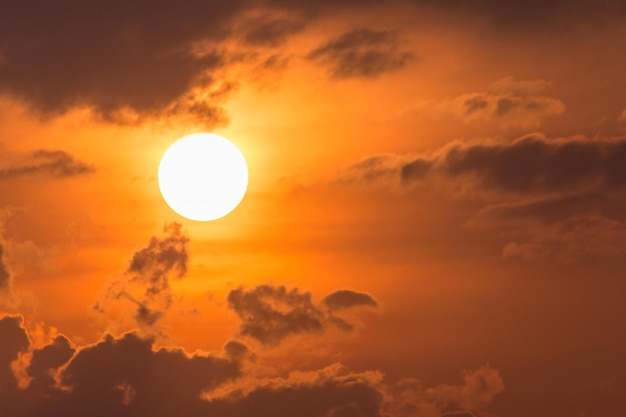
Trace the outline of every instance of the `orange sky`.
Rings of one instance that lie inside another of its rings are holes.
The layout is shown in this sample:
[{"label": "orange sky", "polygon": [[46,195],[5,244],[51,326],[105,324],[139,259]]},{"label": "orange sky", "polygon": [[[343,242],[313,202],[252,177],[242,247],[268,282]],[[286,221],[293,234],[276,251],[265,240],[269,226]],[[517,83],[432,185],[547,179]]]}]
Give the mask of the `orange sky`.
[{"label": "orange sky", "polygon": [[[626,406],[624,249],[626,245],[626,102],[625,7],[622,0],[551,0],[538,4],[517,1],[435,2],[428,0],[355,1],[111,2],[22,2],[9,0],[0,13],[0,416],[210,416],[553,417],[621,417]],[[162,153],[179,137],[206,130],[233,140],[248,160],[249,189],[239,208],[216,222],[193,222],[173,213],[159,194],[156,173]]]}]

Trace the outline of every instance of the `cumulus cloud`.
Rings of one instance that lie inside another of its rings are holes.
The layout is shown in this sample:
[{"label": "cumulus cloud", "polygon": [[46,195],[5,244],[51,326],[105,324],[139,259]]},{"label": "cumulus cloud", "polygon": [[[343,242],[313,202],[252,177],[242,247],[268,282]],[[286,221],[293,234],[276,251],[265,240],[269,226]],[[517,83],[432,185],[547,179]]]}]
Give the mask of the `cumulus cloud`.
[{"label": "cumulus cloud", "polygon": [[273,345],[292,335],[308,333],[322,333],[330,326],[335,327],[343,331],[351,331],[355,326],[345,319],[333,314],[337,311],[349,309],[356,307],[377,307],[378,303],[368,294],[347,290],[341,290],[327,295],[319,305],[314,303],[310,292],[304,292],[296,288],[289,290],[283,286],[262,285],[248,290],[242,287],[231,291],[228,296],[228,305],[238,316],[242,320],[239,331],[239,335],[250,337],[266,345]]},{"label": "cumulus cloud", "polygon": [[0,166],[0,180],[5,180],[34,175],[43,175],[51,177],[64,178],[78,176],[94,172],[96,167],[85,162],[76,159],[73,155],[61,150],[49,150],[43,149],[32,152],[26,159],[8,166]]},{"label": "cumulus cloud", "polygon": [[69,416],[89,414],[97,417],[111,415],[126,416],[145,415],[166,416],[171,414],[194,416],[200,415],[205,403],[200,397],[202,393],[240,376],[240,362],[215,355],[200,354],[190,355],[177,348],[153,348],[153,340],[140,338],[136,334],[130,333],[118,338],[107,336],[100,342],[75,351],[64,337],[59,336],[50,344],[34,352],[28,371],[33,380],[26,388],[19,388],[9,364],[29,348],[28,336],[19,317],[6,317],[0,320],[0,335],[3,341],[0,352],[0,389],[0,401],[3,405],[3,417],[27,417],[45,414],[51,416]]},{"label": "cumulus cloud", "polygon": [[170,279],[181,279],[187,272],[189,258],[187,248],[189,238],[183,233],[181,223],[171,223],[164,228],[165,237],[152,237],[148,245],[134,254],[127,269],[124,274],[108,283],[101,296],[94,306],[94,310],[106,313],[110,306],[120,300],[127,300],[136,306],[134,320],[143,327],[152,327],[172,305],[173,299],[170,286]]},{"label": "cumulus cloud", "polygon": [[410,51],[404,50],[400,47],[397,34],[386,30],[376,30],[365,28],[358,28],[331,39],[308,54],[308,58],[312,60],[318,60],[328,67],[332,78],[367,77],[373,77],[402,68],[414,57]]},{"label": "cumulus cloud", "polygon": [[[392,384],[386,383],[380,371],[353,372],[338,363],[320,369],[304,371],[294,370],[282,377],[264,377],[246,373],[247,348],[238,342],[228,342],[223,354],[196,353],[191,355],[176,347],[154,347],[154,340],[131,332],[118,337],[106,335],[99,342],[78,349],[64,336],[60,335],[44,346],[33,351],[26,369],[30,379],[29,384],[19,385],[10,364],[30,348],[28,334],[19,315],[0,318],[0,401],[4,417],[35,417],[43,414],[54,417],[86,415],[130,417],[140,415],[197,417],[209,415],[258,417],[260,411],[278,417],[303,416],[436,417],[444,414],[473,416],[473,411],[482,412],[504,388],[498,372],[490,368],[482,368],[465,373],[461,385],[442,384],[426,389],[417,380],[411,379]],[[367,299],[350,295],[347,304],[372,304]]]}]

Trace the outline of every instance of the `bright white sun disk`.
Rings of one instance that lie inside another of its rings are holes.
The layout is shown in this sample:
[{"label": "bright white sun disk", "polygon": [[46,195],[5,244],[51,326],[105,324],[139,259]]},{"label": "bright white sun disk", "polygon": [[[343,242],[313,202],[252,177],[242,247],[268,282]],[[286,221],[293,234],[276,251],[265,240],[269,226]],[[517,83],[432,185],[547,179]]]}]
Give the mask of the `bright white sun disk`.
[{"label": "bright white sun disk", "polygon": [[201,221],[215,220],[226,215],[236,208],[243,198],[248,185],[248,170],[244,156],[233,143],[216,134],[199,133],[189,135],[177,141],[169,147],[162,157],[158,172],[158,184],[164,199],[173,210],[182,216],[192,220]]}]

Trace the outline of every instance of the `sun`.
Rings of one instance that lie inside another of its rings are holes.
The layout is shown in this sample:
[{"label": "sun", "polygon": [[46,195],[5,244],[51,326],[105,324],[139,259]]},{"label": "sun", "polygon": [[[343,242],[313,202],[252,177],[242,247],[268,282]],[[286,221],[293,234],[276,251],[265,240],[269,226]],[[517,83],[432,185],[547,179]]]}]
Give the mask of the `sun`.
[{"label": "sun", "polygon": [[198,133],[181,138],[170,146],[163,155],[158,170],[158,182],[161,193],[167,204],[178,214],[190,220],[201,221],[216,220],[226,215],[236,208],[244,197],[248,183],[248,169],[244,156],[232,142],[216,134]]}]

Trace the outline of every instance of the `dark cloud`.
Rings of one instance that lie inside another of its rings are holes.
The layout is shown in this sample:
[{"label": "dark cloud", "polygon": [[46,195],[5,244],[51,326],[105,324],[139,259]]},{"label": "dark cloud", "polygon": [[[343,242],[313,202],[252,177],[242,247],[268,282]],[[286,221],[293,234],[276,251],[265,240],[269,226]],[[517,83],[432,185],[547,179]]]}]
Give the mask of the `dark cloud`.
[{"label": "dark cloud", "polygon": [[326,296],[322,299],[321,304],[327,307],[329,311],[333,311],[358,307],[369,307],[378,308],[378,303],[370,294],[358,292],[351,290],[338,290]]},{"label": "dark cloud", "polygon": [[595,193],[545,197],[493,204],[485,206],[467,223],[468,227],[498,230],[505,242],[502,254],[503,258],[531,261],[548,258],[553,258],[567,263],[589,256],[618,256],[623,254],[626,250],[626,201],[599,192]]},{"label": "dark cloud", "polygon": [[364,28],[357,28],[330,40],[309,53],[308,58],[312,60],[318,60],[328,66],[332,77],[337,78],[362,77],[373,77],[402,68],[413,58],[412,53],[401,49],[396,33],[384,30],[376,30]]},{"label": "dark cloud", "polygon": [[33,175],[42,175],[60,178],[64,178],[78,176],[94,172],[95,170],[94,166],[79,160],[67,152],[59,150],[38,150],[30,154],[29,158],[21,163],[6,167],[0,167],[0,180],[4,180]]},{"label": "dark cloud", "polygon": [[42,376],[47,372],[58,368],[66,363],[71,359],[75,352],[75,350],[68,339],[64,335],[59,335],[49,344],[44,347],[33,352],[31,361],[26,370],[29,376],[36,378]]},{"label": "dark cloud", "polygon": [[322,370],[318,372],[313,372],[303,381],[292,380],[282,381],[278,380],[271,384],[257,386],[242,395],[238,390],[230,395],[210,401],[207,405],[208,415],[218,415],[226,417],[257,417],[260,411],[276,417],[290,417],[296,415],[304,417],[316,417],[320,416],[337,417],[382,417],[383,396],[373,380],[366,374],[354,374],[342,375]]},{"label": "dark cloud", "polygon": [[[8,317],[0,320],[0,335],[3,341],[0,352],[1,381],[0,399],[4,417],[31,417],[42,415],[57,417],[77,416],[88,414],[96,417],[113,415],[122,416],[150,415],[157,416],[183,415],[188,416],[200,416],[207,405],[201,398],[201,394],[241,375],[240,362],[212,355],[189,355],[179,349],[153,348],[153,340],[143,339],[132,333],[119,338],[108,336],[98,343],[74,352],[65,338],[58,337],[50,344],[34,352],[28,369],[35,378],[24,388],[18,388],[17,382],[8,365],[28,348],[28,339],[19,319]],[[42,377],[44,370],[53,370],[60,383],[55,382],[52,372]]]},{"label": "dark cloud", "polygon": [[276,18],[260,19],[252,21],[246,23],[247,29],[244,39],[245,43],[254,46],[276,47],[286,42],[288,37],[303,30],[306,23],[298,19]]},{"label": "dark cloud", "polygon": [[228,305],[239,317],[242,321],[239,332],[243,336],[248,336],[266,345],[273,345],[290,336],[305,333],[322,333],[329,325],[334,326],[344,331],[352,330],[354,326],[344,319],[333,315],[334,311],[360,306],[377,307],[376,301],[369,295],[348,290],[344,290],[331,294],[324,299],[320,305],[314,304],[310,293],[301,291],[296,288],[288,290],[283,286],[276,286],[262,285],[249,290],[239,288],[230,292],[228,296]]},{"label": "dark cloud", "polygon": [[[243,1],[216,2],[185,1],[175,4],[161,0],[148,3],[105,2],[101,1],[87,3],[74,0],[64,0],[53,5],[43,1],[22,2],[11,0],[4,5],[0,20],[0,50],[3,54],[0,69],[0,91],[21,98],[45,114],[57,114],[77,105],[89,105],[107,120],[115,120],[118,110],[129,108],[142,117],[162,113],[175,103],[179,103],[192,87],[213,84],[214,73],[226,65],[227,57],[217,49],[216,43],[228,36],[228,28],[233,18],[241,9]],[[199,41],[209,42],[202,54],[192,53],[192,46]]]},{"label": "dark cloud", "polygon": [[[221,106],[221,98],[205,97],[196,90],[214,89],[229,77],[226,73],[239,51],[228,51],[225,42],[239,35],[236,28],[243,21],[251,24],[243,36],[246,46],[260,47],[280,45],[314,19],[371,7],[373,11],[381,3],[371,0],[312,1],[256,0],[210,1],[187,0],[175,3],[162,0],[129,4],[119,1],[93,1],[63,0],[52,5],[42,0],[25,1],[7,0],[0,15],[0,92],[24,101],[33,109],[46,116],[60,114],[76,106],[88,106],[106,121],[129,124],[160,116],[176,116],[213,127],[226,122],[227,118]],[[415,13],[416,24],[423,8],[436,11],[440,18],[456,24],[459,16],[474,22],[478,20],[499,33],[537,34],[549,31],[561,34],[563,27],[603,22],[626,13],[626,6],[622,0],[554,0],[539,2],[481,0],[473,1],[396,0],[385,4],[403,13]],[[326,64],[334,77],[371,77],[403,67],[410,61],[412,54],[402,49],[393,31],[356,29],[331,40],[313,51],[309,56]],[[257,10],[270,10],[269,17],[250,22],[246,17]],[[514,103],[517,107],[549,105],[542,103]],[[412,12],[406,5],[418,6]]]},{"label": "dark cloud", "polygon": [[[626,168],[622,162],[626,156],[626,139],[587,139],[583,138],[561,139],[551,139],[539,134],[531,134],[508,143],[498,142],[487,142],[467,143],[455,142],[426,157],[420,157],[399,167],[403,180],[408,183],[422,179],[431,174],[436,174],[453,179],[458,179],[464,177],[480,188],[506,193],[527,194],[560,192],[593,189],[622,189],[626,184]],[[428,167],[428,169],[412,170],[413,166]]]},{"label": "dark cloud", "polygon": [[148,415],[159,417],[178,415],[185,417],[198,417],[214,415],[238,417],[255,417],[261,413],[279,417],[303,416],[364,417],[396,416],[401,417],[430,417],[461,410],[483,411],[504,388],[499,372],[487,367],[464,373],[462,385],[442,384],[426,389],[416,379],[405,380],[393,385],[385,384],[382,373],[376,371],[351,372],[339,364],[311,371],[296,371],[285,377],[259,377],[244,374],[246,367],[243,361],[248,350],[238,342],[228,342],[224,355],[198,353],[190,355],[178,348],[155,348],[154,341],[130,332],[118,338],[108,335],[95,344],[76,350],[65,336],[58,336],[47,345],[34,351],[26,369],[32,379],[26,384],[19,384],[11,368],[11,362],[27,352],[30,344],[21,317],[0,318],[0,401],[3,417],[67,417],[87,415],[98,417],[116,416],[129,417]]},{"label": "dark cloud", "polygon": [[549,138],[537,132],[508,142],[488,140],[469,142],[455,141],[422,156],[400,155],[376,155],[354,164],[339,175],[343,183],[371,183],[373,177],[392,187],[409,187],[416,184],[429,185],[448,191],[457,198],[466,197],[485,201],[485,206],[467,221],[466,227],[492,229],[497,237],[504,240],[503,257],[530,260],[553,258],[569,263],[585,256],[621,256],[626,245],[626,201],[622,196],[626,183],[626,138]]},{"label": "dark cloud", "polygon": [[18,316],[5,316],[0,319],[0,404],[3,404],[3,414],[5,411],[5,406],[2,401],[3,397],[8,398],[16,394],[18,387],[18,382],[10,367],[11,362],[17,359],[19,354],[27,349],[30,344],[26,333],[22,326],[22,318]]},{"label": "dark cloud", "polygon": [[147,246],[134,254],[127,270],[122,276],[109,283],[104,292],[104,296],[94,306],[95,310],[105,312],[110,304],[116,300],[128,300],[136,305],[135,319],[139,325],[149,327],[154,325],[170,307],[173,301],[170,285],[171,278],[180,279],[186,274],[189,260],[187,249],[189,238],[183,234],[181,223],[171,223],[164,228],[165,237],[153,237]]},{"label": "dark cloud", "polygon": [[8,293],[11,288],[11,276],[9,272],[6,264],[4,260],[4,248],[2,244],[0,244],[0,296],[3,292]]}]

